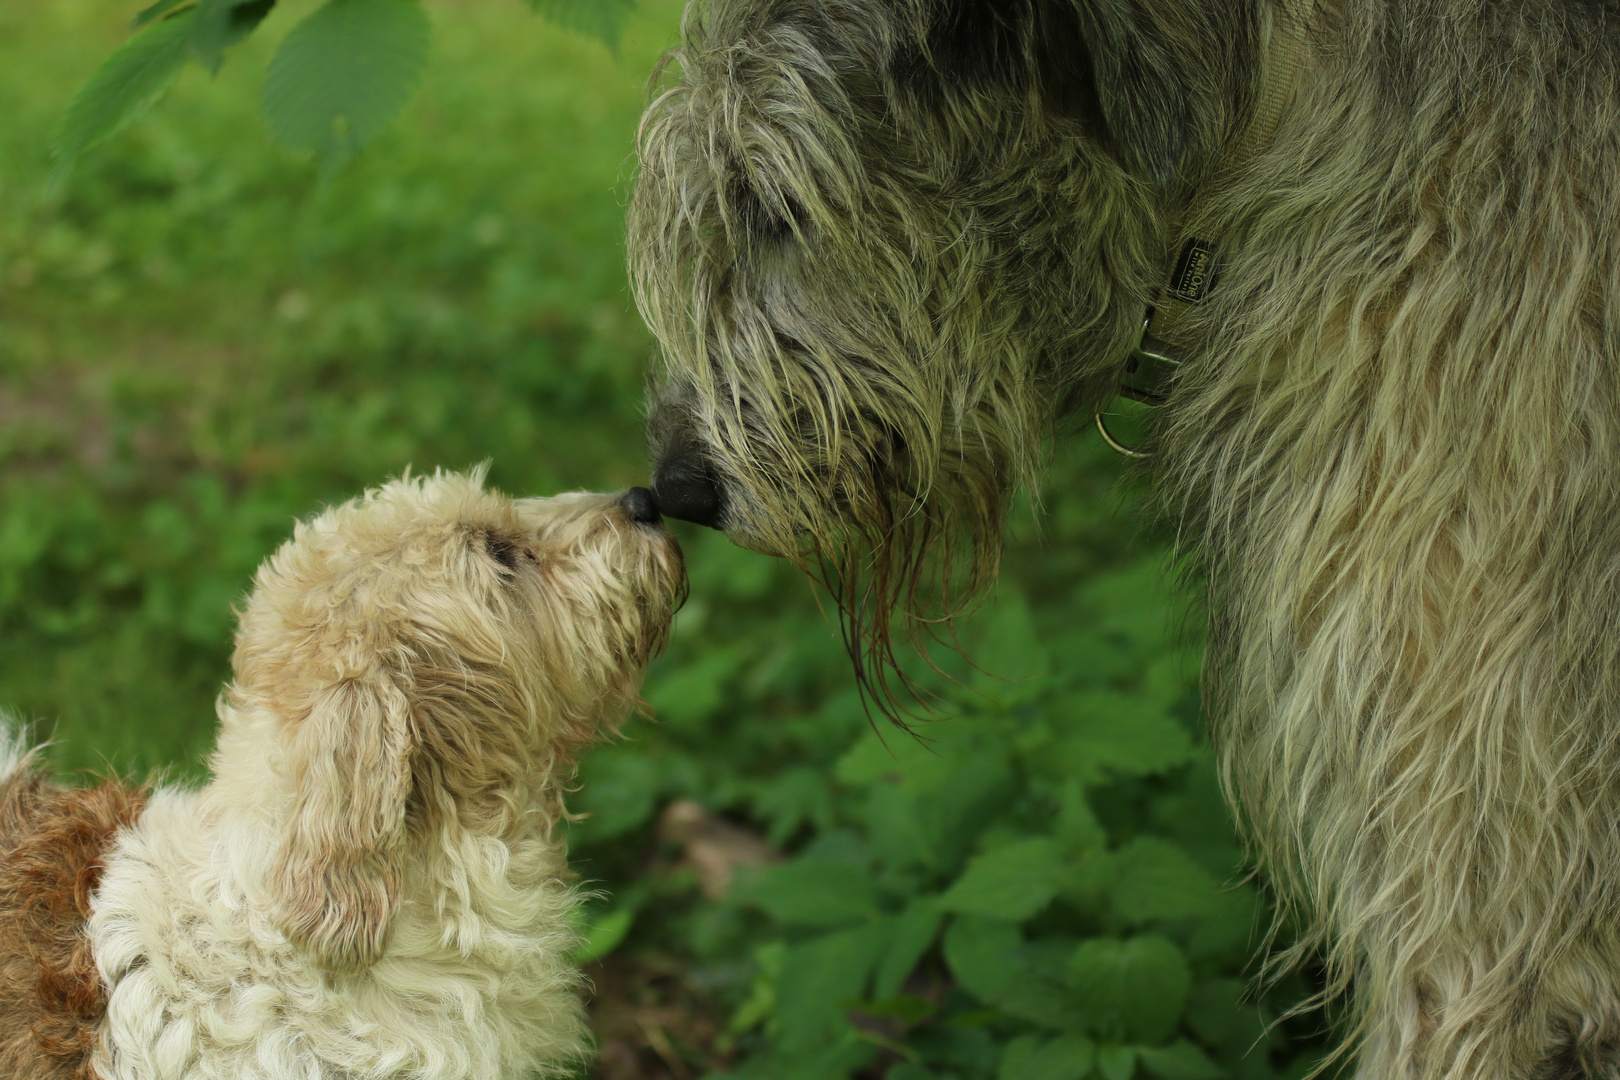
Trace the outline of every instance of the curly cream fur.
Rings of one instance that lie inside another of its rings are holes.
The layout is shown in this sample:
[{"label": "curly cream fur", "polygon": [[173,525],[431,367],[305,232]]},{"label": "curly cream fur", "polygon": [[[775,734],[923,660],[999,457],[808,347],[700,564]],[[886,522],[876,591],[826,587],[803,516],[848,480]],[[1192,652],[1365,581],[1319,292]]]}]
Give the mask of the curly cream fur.
[{"label": "curly cream fur", "polygon": [[[630,250],[640,299],[667,359],[651,428],[660,467],[713,478],[722,526],[739,542],[789,554],[865,541],[877,581],[843,593],[869,635],[944,531],[966,530],[989,573],[1003,504],[1017,482],[1033,483],[1043,433],[1105,399],[1180,234],[1219,237],[1224,251],[1219,287],[1179,328],[1185,359],[1157,432],[1155,468],[1209,587],[1211,716],[1227,786],[1265,867],[1354,1004],[1350,1037],[1366,1080],[1617,1076],[1620,1070],[1620,427],[1613,362],[1620,353],[1620,38],[1607,0],[1002,0],[715,0],[690,7],[673,79],[645,118]],[[1305,56],[1276,135],[1253,157],[1233,161],[1281,17],[1306,28]]]},{"label": "curly cream fur", "polygon": [[108,1080],[305,1080],[312,1077],[509,1078],[562,1075],[579,1064],[586,1047],[569,919],[576,901],[555,827],[573,752],[608,729],[633,705],[644,665],[661,645],[683,578],[678,550],[663,529],[631,521],[615,497],[587,495],[516,501],[480,490],[480,477],[446,474],[394,482],[311,519],[261,570],[240,619],[232,682],[222,698],[212,780],[199,790],[161,788],[109,855],[88,925],[91,944],[110,997],[95,1065]]}]

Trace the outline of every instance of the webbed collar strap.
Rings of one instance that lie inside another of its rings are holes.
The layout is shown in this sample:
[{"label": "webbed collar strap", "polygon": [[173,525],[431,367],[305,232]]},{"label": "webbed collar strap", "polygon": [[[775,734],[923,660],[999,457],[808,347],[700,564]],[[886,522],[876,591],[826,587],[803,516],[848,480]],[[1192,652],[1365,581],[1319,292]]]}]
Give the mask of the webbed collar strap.
[{"label": "webbed collar strap", "polygon": [[[1178,225],[1171,233],[1177,241],[1165,261],[1170,271],[1154,302],[1145,310],[1138,338],[1122,367],[1118,396],[1154,407],[1167,401],[1181,357],[1182,335],[1177,331],[1184,316],[1208,297],[1217,284],[1221,251],[1219,241],[1189,234]],[[1287,3],[1276,6],[1267,62],[1252,118],[1235,146],[1226,154],[1212,181],[1193,198],[1178,220],[1196,220],[1201,203],[1249,164],[1252,157],[1270,144],[1296,77],[1302,45],[1301,31]],[[1125,446],[1109,431],[1101,411],[1096,414],[1096,424],[1107,443],[1120,453],[1135,457],[1148,457],[1152,454]]]}]

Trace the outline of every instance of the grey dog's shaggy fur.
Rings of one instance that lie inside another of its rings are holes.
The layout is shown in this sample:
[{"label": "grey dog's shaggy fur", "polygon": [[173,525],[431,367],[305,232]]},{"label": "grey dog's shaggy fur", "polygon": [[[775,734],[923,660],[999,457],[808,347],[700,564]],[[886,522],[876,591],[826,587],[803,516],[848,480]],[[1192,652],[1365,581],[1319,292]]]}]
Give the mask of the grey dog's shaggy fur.
[{"label": "grey dog's shaggy fur", "polygon": [[[1208,579],[1212,620],[1212,717],[1227,786],[1271,876],[1331,957],[1336,990],[1352,989],[1363,1078],[1620,1076],[1620,428],[1613,359],[1620,356],[1620,111],[1614,0],[1341,0],[1285,9],[1278,0],[700,0],[689,10],[673,76],[645,117],[630,240],[637,295],[667,359],[652,422],[660,499],[761,549],[831,560],[868,678],[888,654],[886,610],[916,608],[926,567],[955,562],[971,590],[993,575],[1007,494],[1036,480],[1045,432],[1105,399],[1180,234],[1217,235],[1224,249],[1218,288],[1181,326],[1185,356],[1157,435],[1159,476]],[[1303,30],[1303,56],[1275,136],[1245,160],[1232,162],[1283,19]]]}]

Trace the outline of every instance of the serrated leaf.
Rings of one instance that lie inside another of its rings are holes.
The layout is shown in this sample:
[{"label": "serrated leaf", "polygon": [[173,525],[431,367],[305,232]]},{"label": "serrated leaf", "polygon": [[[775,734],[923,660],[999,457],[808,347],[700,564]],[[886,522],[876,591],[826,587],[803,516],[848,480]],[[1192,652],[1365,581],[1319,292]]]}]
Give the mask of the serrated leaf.
[{"label": "serrated leaf", "polygon": [[1050,657],[1034,626],[1027,601],[1021,591],[1008,582],[1003,582],[985,613],[980,616],[984,637],[972,650],[975,669],[968,683],[975,693],[965,699],[969,704],[986,699],[1004,709],[1025,701],[1047,689],[1045,677],[1050,665]]},{"label": "serrated leaf", "polygon": [[1035,1048],[1041,1044],[1040,1037],[1033,1035],[1023,1035],[1015,1038],[1004,1046],[997,1080],[1022,1080],[1022,1070]]},{"label": "serrated leaf", "polygon": [[939,852],[939,870],[952,872],[973,849],[986,825],[1005,810],[1017,790],[1017,780],[1002,749],[995,746],[982,747],[942,781],[932,802],[936,814],[933,832]]},{"label": "serrated leaf", "polygon": [[864,821],[874,854],[883,865],[893,868],[923,866],[932,869],[938,866],[940,840],[934,828],[938,815],[926,812],[921,800],[894,782],[877,782],[870,787],[864,806]]},{"label": "serrated leaf", "polygon": [[657,764],[634,747],[609,747],[590,755],[582,766],[583,787],[572,807],[586,816],[577,827],[595,843],[637,829],[652,817],[660,791],[662,778]]},{"label": "serrated leaf", "polygon": [[1026,1036],[1009,1043],[1002,1060],[997,1080],[1082,1080],[1091,1072],[1096,1056],[1096,1048],[1091,1040],[1082,1035],[1071,1034],[1042,1042],[1034,1037]]},{"label": "serrated leaf", "polygon": [[1245,1002],[1245,986],[1240,980],[1227,978],[1214,978],[1197,985],[1190,995],[1185,1018],[1188,1027],[1204,1044],[1215,1047],[1233,1047],[1245,1049],[1263,1034],[1264,1020],[1259,1008]]},{"label": "serrated leaf", "polygon": [[1214,910],[1200,917],[1186,943],[1188,955],[1196,960],[1234,954],[1248,955],[1266,920],[1265,903],[1251,885],[1224,888],[1219,894]]},{"label": "serrated leaf", "polygon": [[1171,1033],[1182,1014],[1191,984],[1191,975],[1184,956],[1174,943],[1159,935],[1143,935],[1125,941],[1099,937],[1080,943],[1070,961],[1070,982],[1075,1001],[1091,1029],[1103,1035],[1125,1035],[1144,1043],[1159,1043]]},{"label": "serrated leaf", "polygon": [[739,667],[743,655],[738,649],[718,648],[709,651],[694,662],[675,668],[662,668],[656,679],[650,681],[645,694],[646,701],[660,720],[676,725],[688,725],[701,722],[713,714],[723,701],[727,684]]},{"label": "serrated leaf", "polygon": [[239,42],[256,28],[274,7],[276,0],[198,0],[188,43],[189,54],[202,66],[216,73],[226,50]]},{"label": "serrated leaf", "polygon": [[906,1025],[914,1025],[936,1015],[940,1010],[938,1004],[913,994],[900,994],[882,998],[874,989],[873,999],[861,1003],[860,1012],[873,1017],[896,1019]]},{"label": "serrated leaf", "polygon": [[886,948],[874,979],[873,997],[880,1000],[894,997],[900,990],[936,937],[944,916],[935,897],[918,897],[892,923]]},{"label": "serrated leaf", "polygon": [[600,40],[610,48],[616,50],[622,25],[635,7],[635,0],[530,0],[530,7],[543,18],[556,25]]},{"label": "serrated leaf", "polygon": [[909,789],[932,790],[945,780],[952,772],[952,762],[948,754],[950,747],[931,741],[926,742],[900,731],[873,731],[868,731],[835,765],[835,776],[843,783],[857,786],[892,777],[905,780]]},{"label": "serrated leaf", "polygon": [[853,1028],[847,1027],[834,1038],[822,1045],[811,1047],[795,1047],[791,1051],[778,1045],[744,1063],[737,1071],[729,1071],[724,1075],[733,1080],[847,1080],[881,1052],[877,1044],[860,1038]]},{"label": "serrated leaf", "polygon": [[1079,782],[1071,779],[1064,785],[1060,797],[1059,811],[1054,831],[1056,837],[1070,852],[1091,852],[1102,848],[1107,842],[1106,832],[1089,804],[1082,786]]},{"label": "serrated leaf", "polygon": [[1177,846],[1158,837],[1140,836],[1121,848],[1116,857],[1117,877],[1111,889],[1113,903],[1120,916],[1132,924],[1157,919],[1173,919],[1207,914],[1220,910],[1222,897],[1219,884]]},{"label": "serrated leaf", "polygon": [[953,921],[945,936],[944,951],[947,963],[959,984],[982,1001],[1016,1017],[1051,1028],[1067,1030],[1075,1026],[1079,1017],[1060,989],[1032,973],[1024,957],[1024,949],[1016,927],[1009,923],[964,915]]},{"label": "serrated leaf", "polygon": [[1196,1045],[1184,1038],[1164,1047],[1139,1049],[1137,1053],[1139,1060],[1148,1071],[1162,1080],[1221,1080],[1228,1074]]},{"label": "serrated leaf", "polygon": [[187,11],[142,30],[114,51],[74,97],[65,115],[56,146],[56,165],[50,182],[54,188],[65,180],[79,156],[86,150],[122,129],[158,100],[178,74],[185,61],[187,39],[193,14]]},{"label": "serrated leaf", "polygon": [[1140,649],[1155,650],[1171,646],[1179,640],[1187,619],[1186,594],[1177,584],[1175,565],[1161,553],[1151,555],[1124,569],[1095,579],[1084,589],[1083,602],[1094,611],[1095,624],[1106,631],[1122,636]]},{"label": "serrated leaf", "polygon": [[1098,1070],[1105,1080],[1132,1080],[1136,1067],[1136,1051],[1129,1046],[1112,1045],[1100,1048],[1097,1055]]},{"label": "serrated leaf", "polygon": [[770,869],[742,893],[743,898],[758,905],[779,922],[795,925],[818,926],[838,926],[868,920],[879,914],[876,887],[866,870],[848,863],[816,859],[800,859]]},{"label": "serrated leaf", "polygon": [[587,964],[603,958],[617,948],[627,935],[634,921],[634,911],[628,907],[606,912],[590,924],[583,933],[581,942],[573,957],[575,964]]},{"label": "serrated leaf", "polygon": [[138,13],[132,21],[130,29],[137,29],[158,18],[189,1],[187,0],[159,0]]},{"label": "serrated leaf", "polygon": [[734,1035],[741,1035],[775,1014],[777,987],[786,958],[787,946],[784,942],[774,941],[756,946],[753,952],[756,968],[749,990],[749,996],[738,1008],[728,1023],[728,1031]]},{"label": "serrated leaf", "polygon": [[268,66],[260,104],[273,140],[287,149],[314,151],[325,173],[334,170],[383,129],[407,102],[424,71],[431,27],[419,0],[330,0],[288,33]]},{"label": "serrated leaf", "polygon": [[941,904],[948,910],[1018,922],[1027,919],[1046,906],[1058,891],[1065,867],[1062,855],[1056,843],[1048,838],[1038,837],[1020,841],[976,857],[969,864],[965,873],[942,897]]},{"label": "serrated leaf", "polygon": [[828,935],[788,948],[776,988],[776,1011],[780,1048],[787,1051],[808,1049],[823,1043],[844,1025],[847,1002],[861,998],[881,941],[882,925],[869,925]]},{"label": "serrated leaf", "polygon": [[1084,692],[1069,698],[1069,716],[1063,720],[1060,734],[1046,758],[1044,766],[1085,783],[1095,783],[1112,776],[1143,776],[1159,774],[1192,760],[1195,750],[1187,730],[1163,710],[1131,696],[1110,692]]}]

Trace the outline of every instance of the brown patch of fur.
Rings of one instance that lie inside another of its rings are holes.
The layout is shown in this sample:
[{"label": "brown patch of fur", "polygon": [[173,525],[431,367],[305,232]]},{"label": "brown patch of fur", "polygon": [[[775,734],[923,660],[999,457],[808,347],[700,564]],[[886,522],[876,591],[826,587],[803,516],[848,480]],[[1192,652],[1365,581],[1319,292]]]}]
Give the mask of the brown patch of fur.
[{"label": "brown patch of fur", "polygon": [[117,829],[134,821],[144,803],[144,793],[111,781],[90,789],[68,788],[51,783],[43,773],[23,768],[0,783],[0,1077],[33,1080],[96,1080],[90,1056],[107,1001],[83,927],[102,868],[102,855]]}]

